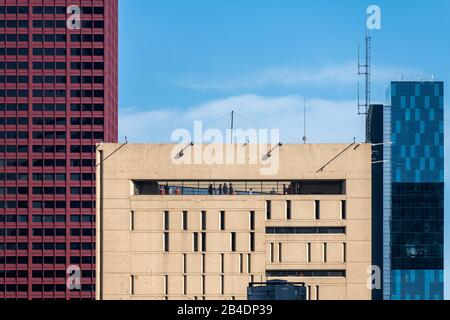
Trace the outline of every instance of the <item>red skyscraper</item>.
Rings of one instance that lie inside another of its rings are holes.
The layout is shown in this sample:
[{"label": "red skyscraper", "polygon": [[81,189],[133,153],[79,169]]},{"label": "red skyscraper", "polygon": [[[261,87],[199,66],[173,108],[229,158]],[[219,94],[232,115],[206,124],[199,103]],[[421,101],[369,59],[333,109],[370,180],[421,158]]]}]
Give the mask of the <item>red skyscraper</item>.
[{"label": "red skyscraper", "polygon": [[[118,64],[117,58],[118,40],[118,0],[0,0],[0,299],[91,299],[95,296],[95,144],[102,141],[117,142],[118,112],[117,102]],[[81,290],[70,290],[67,284],[69,278],[76,284],[76,277],[69,277],[67,271],[80,269]],[[78,7],[81,11],[80,21],[75,15]]]}]

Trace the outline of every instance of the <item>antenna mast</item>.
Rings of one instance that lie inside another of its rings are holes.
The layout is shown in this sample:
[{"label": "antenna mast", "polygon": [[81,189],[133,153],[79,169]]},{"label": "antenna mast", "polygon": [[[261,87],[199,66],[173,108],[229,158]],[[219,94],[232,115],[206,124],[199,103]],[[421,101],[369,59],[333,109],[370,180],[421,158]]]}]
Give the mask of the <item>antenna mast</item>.
[{"label": "antenna mast", "polygon": [[231,137],[230,138],[231,144],[233,144],[233,139],[234,141],[233,137],[234,135],[233,131],[234,133],[234,111],[235,110],[231,111],[231,134],[230,132]]},{"label": "antenna mast", "polygon": [[361,64],[360,59],[360,46],[358,46],[358,75],[365,75],[365,98],[364,103],[360,103],[360,85],[358,81],[358,115],[367,115],[371,102],[371,52],[372,46],[371,42],[372,38],[369,35],[368,30],[366,30],[366,46],[365,44],[366,49],[365,64]]}]

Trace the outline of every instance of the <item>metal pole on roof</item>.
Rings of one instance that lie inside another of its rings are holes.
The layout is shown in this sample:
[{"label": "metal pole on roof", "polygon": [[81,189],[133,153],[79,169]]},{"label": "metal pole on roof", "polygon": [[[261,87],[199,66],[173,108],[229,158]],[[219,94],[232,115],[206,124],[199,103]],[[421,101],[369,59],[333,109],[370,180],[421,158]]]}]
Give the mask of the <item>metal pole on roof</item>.
[{"label": "metal pole on roof", "polygon": [[230,136],[231,134],[230,141],[232,145],[234,141],[233,142],[234,138],[233,139],[234,133],[233,134],[234,129],[234,111],[231,111],[231,131]]}]

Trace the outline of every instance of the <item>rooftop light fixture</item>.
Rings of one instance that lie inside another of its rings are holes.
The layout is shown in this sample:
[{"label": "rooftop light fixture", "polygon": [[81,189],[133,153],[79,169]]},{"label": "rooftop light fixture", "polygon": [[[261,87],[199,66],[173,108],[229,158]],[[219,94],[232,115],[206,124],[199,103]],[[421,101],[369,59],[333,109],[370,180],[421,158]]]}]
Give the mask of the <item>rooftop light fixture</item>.
[{"label": "rooftop light fixture", "polygon": [[175,159],[177,160],[182,158],[184,156],[184,152],[190,147],[194,146],[194,143],[192,142],[190,143],[186,146],[177,154]]},{"label": "rooftop light fixture", "polygon": [[264,156],[262,160],[265,161],[267,161],[270,157],[271,159],[272,153],[273,151],[278,148],[280,148],[284,145],[281,143],[280,143],[274,147]]}]

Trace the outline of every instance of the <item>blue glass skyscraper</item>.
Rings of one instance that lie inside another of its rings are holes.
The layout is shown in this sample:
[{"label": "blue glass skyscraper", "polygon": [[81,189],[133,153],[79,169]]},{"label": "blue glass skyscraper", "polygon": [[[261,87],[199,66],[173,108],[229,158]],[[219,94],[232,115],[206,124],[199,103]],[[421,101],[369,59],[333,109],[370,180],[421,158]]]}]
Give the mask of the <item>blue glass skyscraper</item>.
[{"label": "blue glass skyscraper", "polygon": [[[374,197],[374,202],[373,215],[375,223],[379,222],[383,226],[381,235],[379,231],[372,236],[382,244],[380,250],[374,252],[375,260],[382,261],[383,281],[382,295],[385,300],[442,300],[444,292],[443,252],[444,242],[444,95],[443,82],[435,81],[416,82],[412,81],[397,81],[391,83],[388,93],[389,106],[372,106],[370,114],[374,114],[382,108],[383,116],[370,119],[372,130],[383,130],[383,141],[370,141],[374,143],[383,143],[382,151],[375,152],[375,158],[381,153],[384,163],[374,162],[374,174],[383,174],[383,182],[378,189],[374,189],[374,195],[382,192],[382,197]],[[372,132],[371,137],[381,136]]]},{"label": "blue glass skyscraper", "polygon": [[430,300],[443,299],[444,190],[444,95],[442,82],[392,82],[390,87],[391,99],[390,117],[391,121],[391,209],[391,288],[390,297],[394,300],[423,299]]}]

